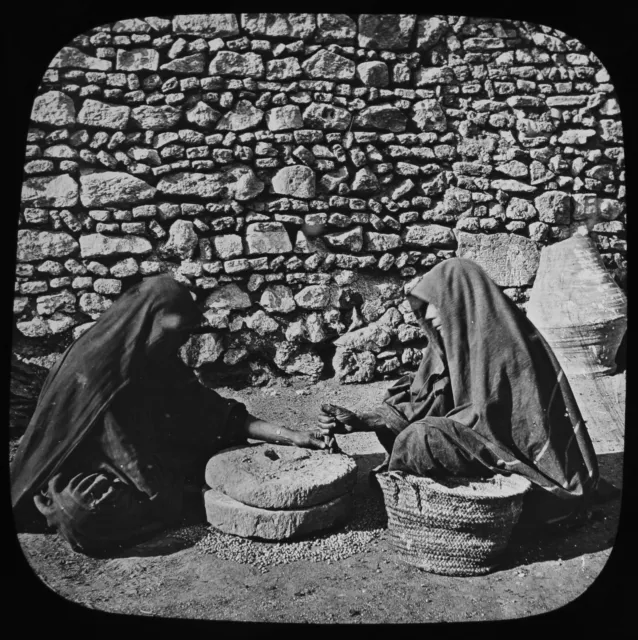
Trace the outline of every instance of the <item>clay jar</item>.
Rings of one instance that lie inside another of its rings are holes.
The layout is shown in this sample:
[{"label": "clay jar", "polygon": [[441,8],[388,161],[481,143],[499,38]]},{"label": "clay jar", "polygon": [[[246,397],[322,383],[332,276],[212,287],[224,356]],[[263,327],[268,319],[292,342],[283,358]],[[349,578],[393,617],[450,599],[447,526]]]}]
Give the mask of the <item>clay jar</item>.
[{"label": "clay jar", "polygon": [[606,269],[592,239],[586,235],[576,235],[568,239],[544,248],[541,253],[540,262],[527,310],[528,317],[549,343],[564,371],[570,377],[611,375],[616,370],[615,357],[627,326],[627,300],[623,292]]}]

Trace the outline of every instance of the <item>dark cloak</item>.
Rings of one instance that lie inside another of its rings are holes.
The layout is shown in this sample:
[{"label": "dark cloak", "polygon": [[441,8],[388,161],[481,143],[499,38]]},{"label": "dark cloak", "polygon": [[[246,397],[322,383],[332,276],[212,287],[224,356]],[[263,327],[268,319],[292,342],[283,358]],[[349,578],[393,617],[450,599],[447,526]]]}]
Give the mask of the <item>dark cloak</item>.
[{"label": "dark cloak", "polygon": [[[177,358],[177,348],[187,334],[201,322],[201,314],[187,289],[167,274],[147,279],[133,286],[102,314],[96,323],[70,345],[50,371],[39,396],[38,404],[19,446],[11,468],[12,484],[11,493],[13,508],[17,509],[55,474],[101,421],[101,417],[123,390],[136,384],[147,383],[150,378],[155,387],[164,385],[175,391],[193,381],[193,373]],[[166,316],[172,316],[173,326],[169,329],[163,326]],[[154,358],[159,349],[163,357]]]},{"label": "dark cloak", "polygon": [[429,339],[418,371],[399,380],[388,392],[378,413],[396,436],[388,468],[415,473],[415,468],[432,475],[464,467],[489,475],[493,473],[518,474],[530,480],[551,503],[569,501],[586,502],[598,486],[599,474],[594,449],[567,379],[549,346],[522,311],[503,294],[480,266],[465,259],[449,259],[433,268],[410,292],[422,319],[428,303],[435,305],[441,319],[441,334],[423,320],[421,324]]}]

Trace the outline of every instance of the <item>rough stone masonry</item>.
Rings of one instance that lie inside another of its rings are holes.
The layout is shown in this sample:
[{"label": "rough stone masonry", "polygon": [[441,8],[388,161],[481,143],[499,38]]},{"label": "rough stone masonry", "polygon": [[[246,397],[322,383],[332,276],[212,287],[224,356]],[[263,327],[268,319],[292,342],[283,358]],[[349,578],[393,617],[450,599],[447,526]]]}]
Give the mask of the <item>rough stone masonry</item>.
[{"label": "rough stone masonry", "polygon": [[420,357],[421,335],[403,295],[412,282],[439,262],[453,256],[470,257],[484,266],[507,295],[524,308],[543,245],[569,237],[580,224],[591,229],[608,268],[624,287],[626,268],[624,160],[619,106],[609,77],[597,56],[571,37],[552,28],[516,21],[452,16],[232,13],[138,18],[95,27],[61,48],[44,75],[34,102],[26,152],[17,248],[14,349],[16,361],[47,370],[70,341],[91,325],[133,278],[167,271],[190,288],[207,316],[211,332],[192,338],[181,354],[193,368],[223,363],[229,370],[265,362],[270,371],[318,377],[330,364],[342,382],[358,382],[413,369]]}]

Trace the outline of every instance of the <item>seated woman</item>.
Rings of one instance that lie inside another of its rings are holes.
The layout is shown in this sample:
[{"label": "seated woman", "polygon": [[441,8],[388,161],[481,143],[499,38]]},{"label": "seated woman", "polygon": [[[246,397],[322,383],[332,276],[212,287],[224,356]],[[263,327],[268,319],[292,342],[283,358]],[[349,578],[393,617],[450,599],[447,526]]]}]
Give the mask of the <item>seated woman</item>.
[{"label": "seated woman", "polygon": [[429,341],[417,372],[399,379],[388,391],[380,407],[358,415],[336,405],[323,405],[318,424],[334,433],[375,431],[388,454],[385,463],[374,471],[390,469],[428,477],[463,476],[486,477],[498,473],[516,473],[532,481],[534,489],[528,496],[525,511],[532,521],[557,522],[583,510],[598,489],[599,475],[594,449],[569,384],[549,346],[524,314],[506,297],[478,264],[462,259],[449,259],[433,268],[410,292],[409,301]]},{"label": "seated woman", "polygon": [[178,357],[178,350],[203,318],[188,290],[168,275],[145,279],[123,294],[94,324],[65,351],[46,379],[34,413],[11,466],[12,502],[20,529],[46,519],[77,551],[97,555],[142,541],[180,519],[185,489],[202,486],[206,461],[220,449],[245,442],[247,437],[275,443],[322,449],[331,444],[322,438],[329,430],[299,433],[252,417],[243,404],[222,397],[203,386]]}]

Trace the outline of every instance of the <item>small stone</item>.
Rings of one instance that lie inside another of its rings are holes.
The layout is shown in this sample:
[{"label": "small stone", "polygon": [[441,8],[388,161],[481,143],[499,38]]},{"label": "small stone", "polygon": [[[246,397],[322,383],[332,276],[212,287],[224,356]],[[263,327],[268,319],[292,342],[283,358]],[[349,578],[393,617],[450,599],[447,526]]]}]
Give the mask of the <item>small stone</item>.
[{"label": "small stone", "polygon": [[131,258],[127,258],[117,262],[110,267],[110,274],[117,278],[129,277],[138,273],[139,267],[135,259]]},{"label": "small stone", "polygon": [[399,133],[405,131],[407,123],[407,118],[405,114],[397,108],[390,105],[377,105],[368,107],[359,112],[355,119],[355,124],[362,127],[390,131],[395,133]]},{"label": "small stone", "polygon": [[[356,173],[351,185],[351,189],[354,193],[363,194],[361,195],[376,193],[379,188],[379,183],[377,178],[368,167],[363,167]],[[345,172],[345,178],[348,175],[346,169],[342,168]],[[337,179],[340,174],[337,173]]]},{"label": "small stone", "polygon": [[317,23],[318,31],[317,40],[321,42],[327,42],[332,41],[345,43],[352,42],[356,36],[357,32],[357,24],[346,14],[333,14],[319,13],[317,16]]},{"label": "small stone", "polygon": [[68,291],[63,291],[53,295],[39,296],[36,301],[36,309],[38,314],[42,316],[49,316],[58,311],[62,311],[68,313],[74,313],[76,309],[76,299],[74,295]]},{"label": "small stone", "polygon": [[267,287],[262,294],[259,304],[265,309],[270,312],[287,314],[295,310],[296,306],[292,293],[288,286],[275,284]]},{"label": "small stone", "polygon": [[258,310],[253,314],[245,318],[245,322],[247,327],[257,332],[259,335],[264,336],[274,332],[279,328],[279,324],[262,310]]},{"label": "small stone", "polygon": [[454,71],[449,67],[419,67],[416,72],[415,78],[416,86],[421,87],[443,84],[452,84],[455,80]]},{"label": "small stone", "polygon": [[389,82],[388,66],[383,61],[371,61],[362,63],[357,66],[357,76],[364,85],[370,87],[386,87]]},{"label": "small stone", "polygon": [[146,105],[137,107],[132,110],[131,119],[138,124],[141,129],[155,131],[168,130],[176,126],[181,117],[182,113],[180,109],[168,105],[160,106],[151,106]]},{"label": "small stone", "polygon": [[234,234],[228,234],[226,235],[216,236],[213,238],[213,242],[217,256],[222,259],[227,259],[243,255],[243,245],[241,236]]},{"label": "small stone", "polygon": [[184,345],[180,349],[179,354],[183,362],[189,367],[196,368],[208,363],[216,362],[223,351],[223,343],[221,337],[214,333],[193,334]]},{"label": "small stone", "polygon": [[537,212],[533,205],[529,201],[514,197],[508,202],[506,213],[507,218],[514,220],[530,220],[537,216]]},{"label": "small stone", "polygon": [[167,72],[172,72],[184,75],[198,75],[204,73],[205,63],[205,58],[202,53],[195,54],[176,59],[164,64],[160,68],[161,70]]},{"label": "small stone", "polygon": [[329,287],[322,285],[311,285],[306,287],[294,296],[295,301],[298,306],[303,309],[323,309],[330,305],[331,295]]},{"label": "small stone", "polygon": [[116,67],[119,70],[131,72],[142,71],[156,71],[158,68],[160,55],[158,51],[152,49],[138,48],[140,49],[127,50],[121,49],[117,50]]},{"label": "small stone", "polygon": [[240,100],[235,106],[233,110],[225,114],[221,120],[216,125],[216,130],[229,131],[241,131],[256,127],[262,120],[264,116],[264,112],[260,109],[255,108],[251,103],[246,100]]},{"label": "small stone", "polygon": [[293,165],[279,170],[272,180],[272,188],[275,193],[300,198],[307,199],[314,198],[315,194],[315,175],[313,170],[303,165]]},{"label": "small stone", "polygon": [[349,80],[354,78],[355,72],[355,63],[351,60],[345,57],[324,49],[323,48],[302,64],[302,68],[308,77],[313,78],[331,80]]},{"label": "small stone", "polygon": [[344,249],[349,252],[360,252],[363,247],[363,236],[361,227],[359,225],[353,229],[343,233],[338,233],[328,234],[324,236],[325,242],[330,246],[337,249]]},{"label": "small stone", "polygon": [[88,315],[94,320],[98,318],[103,313],[113,304],[113,300],[96,293],[85,293],[80,296],[79,303],[79,309]]},{"label": "small stone", "polygon": [[335,376],[339,382],[347,384],[356,383],[369,382],[373,379],[376,365],[376,358],[370,351],[356,352],[341,348],[337,348],[332,361],[332,365],[335,372]]},{"label": "small stone", "polygon": [[528,166],[519,161],[514,160],[510,161],[510,162],[496,166],[495,169],[499,172],[514,177],[520,177],[527,176],[529,172]]},{"label": "small stone", "polygon": [[416,16],[403,14],[360,14],[358,21],[358,40],[359,46],[371,49],[381,49],[400,50],[408,48],[410,40],[415,24]]},{"label": "small stone", "polygon": [[443,35],[447,30],[449,26],[446,21],[436,17],[419,18],[417,24],[417,40],[416,45],[418,49],[425,50],[431,49],[436,44],[437,44]]},{"label": "small stone", "polygon": [[252,78],[261,78],[264,74],[264,68],[261,56],[259,54],[249,53],[242,54],[230,51],[219,51],[211,63],[209,69],[209,75],[249,77]]},{"label": "small stone", "polygon": [[214,109],[204,102],[200,101],[193,108],[186,112],[186,119],[191,123],[198,126],[203,129],[210,129],[221,117],[221,113]]},{"label": "small stone", "polygon": [[412,119],[422,131],[431,131],[444,132],[447,127],[447,120],[442,108],[439,100],[431,99],[426,99],[414,104],[413,109],[413,114]]},{"label": "small stone", "polygon": [[524,183],[516,180],[492,180],[491,185],[493,189],[499,189],[506,192],[519,193],[532,193],[536,191],[536,187]]},{"label": "small stone", "polygon": [[194,229],[193,223],[189,221],[177,220],[171,226],[169,230],[169,239],[162,248],[162,253],[180,258],[183,260],[192,258],[198,243],[198,236]]},{"label": "small stone", "polygon": [[95,292],[99,294],[106,295],[117,295],[121,292],[122,284],[120,280],[116,279],[103,278],[99,278],[94,281],[93,286]]},{"label": "small stone", "polygon": [[304,111],[303,116],[304,124],[309,127],[315,127],[321,129],[328,129],[340,131],[345,131],[349,127],[352,117],[350,113],[346,109],[323,103],[311,103]]},{"label": "small stone", "polygon": [[569,130],[566,130],[562,132],[558,140],[559,144],[572,145],[582,145],[587,144],[588,140],[596,134],[595,130],[591,129],[584,129],[580,130],[573,129]]},{"label": "small stone", "polygon": [[540,221],[553,224],[569,224],[571,215],[572,205],[572,200],[570,195],[560,191],[546,191],[534,200],[535,207],[538,211]]},{"label": "small stone", "polygon": [[238,285],[234,284],[221,285],[217,290],[215,290],[206,298],[205,305],[208,309],[222,310],[227,309],[233,310],[246,309],[251,307],[252,303],[248,294],[240,289]]},{"label": "small stone", "polygon": [[396,234],[389,234],[373,232],[365,232],[365,247],[367,251],[376,252],[383,252],[390,251],[399,247],[403,244],[400,236]]},{"label": "small stone", "polygon": [[304,125],[300,109],[295,105],[285,105],[287,106],[273,108],[266,113],[266,121],[268,128],[272,131],[283,131],[302,128]]},{"label": "small stone", "polygon": [[270,80],[290,80],[298,77],[302,75],[302,70],[297,58],[291,57],[276,59],[267,62],[267,66],[266,77]]}]

